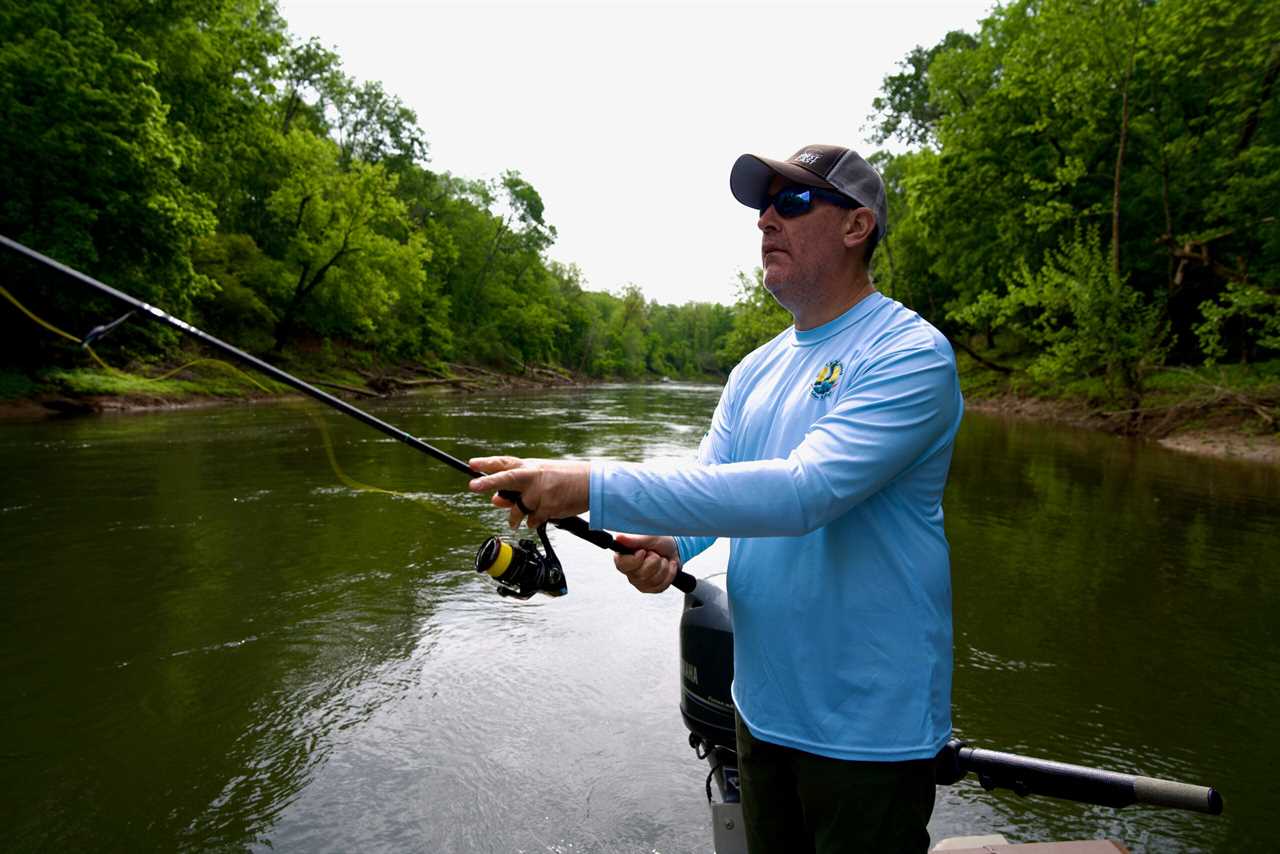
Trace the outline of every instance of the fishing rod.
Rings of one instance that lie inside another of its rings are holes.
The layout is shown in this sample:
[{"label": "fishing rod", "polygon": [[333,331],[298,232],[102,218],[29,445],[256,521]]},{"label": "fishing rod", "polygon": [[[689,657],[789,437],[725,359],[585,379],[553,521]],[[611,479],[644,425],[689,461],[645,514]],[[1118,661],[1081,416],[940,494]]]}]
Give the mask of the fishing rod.
[{"label": "fishing rod", "polygon": [[1009,789],[1022,796],[1039,795],[1118,808],[1137,804],[1194,811],[1212,815],[1221,815],[1224,804],[1223,797],[1214,787],[1116,772],[970,746],[966,741],[952,738],[935,758],[935,774],[938,785],[952,785],[973,771],[985,790]]},{"label": "fishing rod", "polygon": [[[267,362],[229,344],[156,307],[109,286],[92,277],[0,234],[0,246],[35,263],[60,273],[129,307],[129,313],[112,322],[95,327],[80,341],[84,347],[101,338],[139,312],[151,319],[169,326],[287,386],[292,388],[472,478],[484,476],[465,462]],[[521,540],[515,545],[493,536],[477,551],[475,571],[494,577],[501,595],[525,599],[538,592],[559,597],[567,592],[563,570],[546,534],[545,523],[536,530],[547,554],[541,554],[533,540]],[[635,550],[621,544],[608,531],[591,529],[587,520],[575,516],[548,520],[552,525],[599,547],[624,555],[634,554]],[[697,583],[694,577],[680,569],[672,583],[681,592],[692,593]],[[502,489],[498,495],[513,503],[527,516],[530,512],[522,502],[520,492]]]}]

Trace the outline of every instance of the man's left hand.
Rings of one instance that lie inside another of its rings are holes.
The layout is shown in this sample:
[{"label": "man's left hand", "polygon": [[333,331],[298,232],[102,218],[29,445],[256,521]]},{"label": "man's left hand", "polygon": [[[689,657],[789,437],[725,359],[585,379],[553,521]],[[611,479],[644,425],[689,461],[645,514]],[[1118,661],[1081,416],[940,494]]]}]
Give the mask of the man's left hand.
[{"label": "man's left hand", "polygon": [[[528,460],[507,456],[472,458],[467,464],[486,475],[469,481],[470,490],[477,492],[508,490],[520,492],[522,502],[529,512],[526,522],[531,530],[552,519],[579,515],[589,509],[590,462],[543,460]],[[525,515],[514,503],[495,494],[492,499],[494,506],[509,508],[509,523],[512,528],[518,527]]]}]

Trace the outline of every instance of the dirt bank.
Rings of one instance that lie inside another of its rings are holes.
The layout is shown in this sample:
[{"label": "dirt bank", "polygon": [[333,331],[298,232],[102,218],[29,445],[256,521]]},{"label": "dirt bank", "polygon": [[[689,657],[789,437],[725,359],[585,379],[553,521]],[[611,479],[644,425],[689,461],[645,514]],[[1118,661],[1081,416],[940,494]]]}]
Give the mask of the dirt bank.
[{"label": "dirt bank", "polygon": [[1242,460],[1280,467],[1280,434],[1273,432],[1258,432],[1261,425],[1246,413],[1219,412],[1178,425],[1153,421],[1135,424],[1082,402],[1003,395],[999,396],[965,399],[968,410],[1016,418],[1066,424],[1120,434],[1133,435],[1174,450],[1217,458]]}]

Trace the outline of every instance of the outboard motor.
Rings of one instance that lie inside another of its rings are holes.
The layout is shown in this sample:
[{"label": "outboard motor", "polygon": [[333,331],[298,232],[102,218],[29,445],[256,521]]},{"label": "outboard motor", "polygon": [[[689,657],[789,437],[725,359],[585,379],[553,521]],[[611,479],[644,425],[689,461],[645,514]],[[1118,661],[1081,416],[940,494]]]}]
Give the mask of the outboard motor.
[{"label": "outboard motor", "polygon": [[[747,851],[742,819],[738,777],[734,709],[730,691],[733,675],[733,632],[728,600],[723,574],[698,580],[695,590],[685,596],[680,628],[681,678],[681,714],[690,732],[689,742],[699,757],[710,764],[706,785],[706,793],[712,816],[714,850],[719,854],[743,854]],[[713,797],[712,782],[717,788],[718,798]]]}]

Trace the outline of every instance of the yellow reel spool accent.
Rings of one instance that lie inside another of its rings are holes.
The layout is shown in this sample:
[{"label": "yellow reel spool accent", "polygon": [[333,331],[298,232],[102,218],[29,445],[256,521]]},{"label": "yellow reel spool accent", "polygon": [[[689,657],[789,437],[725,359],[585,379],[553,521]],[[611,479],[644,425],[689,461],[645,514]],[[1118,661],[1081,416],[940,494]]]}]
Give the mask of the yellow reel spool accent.
[{"label": "yellow reel spool accent", "polygon": [[514,552],[511,546],[504,541],[499,541],[499,553],[492,566],[488,569],[488,573],[491,577],[498,578],[506,571],[512,560]]}]

